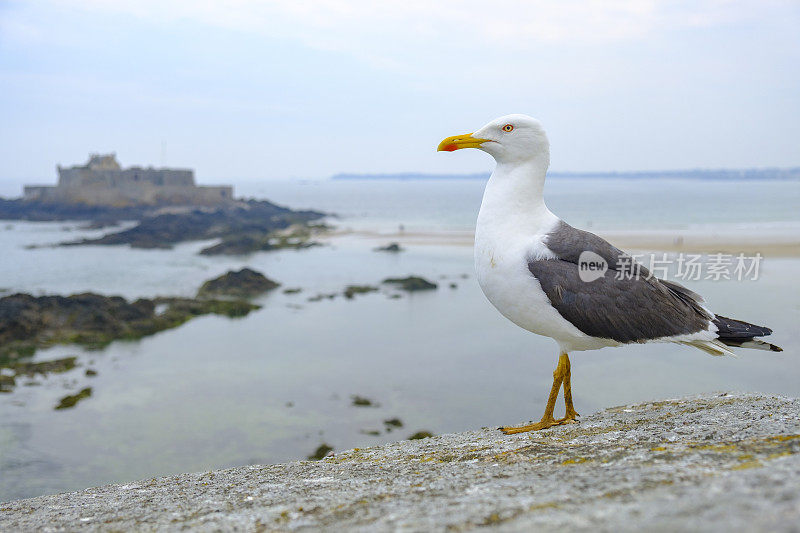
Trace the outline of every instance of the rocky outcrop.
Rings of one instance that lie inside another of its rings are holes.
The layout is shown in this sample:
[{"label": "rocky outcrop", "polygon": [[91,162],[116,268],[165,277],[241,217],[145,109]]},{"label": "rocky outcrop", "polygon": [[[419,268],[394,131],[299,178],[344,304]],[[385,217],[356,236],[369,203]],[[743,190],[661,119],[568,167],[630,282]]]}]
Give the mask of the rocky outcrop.
[{"label": "rocky outcrop", "polygon": [[261,273],[248,268],[244,268],[238,271],[230,271],[216,278],[206,281],[201,287],[198,292],[198,298],[228,297],[239,298],[249,298],[257,296],[280,286],[280,284],[266,277]]},{"label": "rocky outcrop", "polygon": [[505,436],[493,428],[445,435],[344,452],[323,459],[268,466],[251,466],[204,473],[184,474],[0,504],[0,530],[17,531],[67,530],[109,531],[132,530],[261,531],[315,529],[335,531],[418,531],[475,530],[488,525],[502,531],[688,531],[792,531],[800,521],[800,400],[752,394],[715,394],[611,408],[584,418],[582,424],[556,427],[542,432]]},{"label": "rocky outcrop", "polygon": [[277,234],[273,232],[258,232],[242,234],[232,234],[223,237],[219,243],[202,249],[199,254],[208,256],[221,255],[243,255],[255,252],[289,249],[297,250],[319,246],[319,242],[309,240],[310,232],[303,228],[299,231],[292,232],[287,235]]},{"label": "rocky outcrop", "polygon": [[[239,202],[233,206],[211,210],[207,209],[195,209],[187,212],[165,213],[143,217],[135,227],[96,238],[64,243],[64,245],[111,245],[126,244],[138,248],[169,248],[180,242],[196,240],[221,239],[223,243],[230,242],[230,250],[220,249],[215,252],[205,252],[209,255],[216,253],[245,253],[261,250],[264,243],[268,244],[274,232],[285,229],[295,224],[303,224],[321,218],[325,214],[313,211],[296,211],[264,201],[251,200],[247,202]],[[242,248],[243,243],[248,245]]]},{"label": "rocky outcrop", "polygon": [[381,283],[394,285],[397,288],[409,292],[428,290],[433,290],[437,289],[438,285],[423,278],[418,276],[410,276],[403,278],[387,278]]},{"label": "rocky outcrop", "polygon": [[77,357],[73,356],[54,360],[33,362],[31,361],[22,361],[4,362],[0,358],[0,392],[13,392],[17,384],[16,378],[23,376],[27,377],[42,376],[46,376],[52,373],[61,373],[69,371],[75,367]]},{"label": "rocky outcrop", "polygon": [[367,285],[348,285],[344,290],[343,294],[346,299],[353,299],[356,295],[379,291],[378,287]]},{"label": "rocky outcrop", "polygon": [[[100,229],[117,225],[119,220],[138,220],[138,224],[131,228],[106,234],[101,237],[61,243],[62,246],[94,245],[129,245],[136,248],[170,248],[177,243],[195,240],[220,239],[218,243],[202,250],[202,255],[235,255],[289,248],[300,249],[318,245],[309,239],[311,233],[323,231],[326,226],[310,223],[323,217],[325,213],[309,210],[294,210],[263,200],[239,201],[217,208],[175,207],[166,212],[159,208],[145,205],[117,207],[76,203],[57,203],[29,200],[0,198],[0,220],[60,221],[65,220],[87,220],[91,222],[81,229]],[[286,235],[285,229],[297,227]]]},{"label": "rocky outcrop", "polygon": [[381,252],[385,252],[398,253],[405,250],[400,246],[400,244],[396,242],[393,242],[385,246],[379,247],[374,248],[374,251]]},{"label": "rocky outcrop", "polygon": [[72,395],[68,395],[63,397],[55,408],[57,410],[68,409],[73,407],[80,401],[87,398],[91,397],[92,393],[92,387],[87,387],[82,389],[77,393]]},{"label": "rocky outcrop", "polygon": [[58,221],[75,220],[88,220],[101,222],[108,222],[122,220],[139,220],[151,212],[153,208],[138,206],[121,207],[101,206],[96,205],[92,206],[79,203],[73,204],[56,204],[48,202],[33,201],[20,199],[10,199],[0,198],[0,220]]},{"label": "rocky outcrop", "polygon": [[69,296],[33,296],[26,294],[15,294],[0,298],[0,363],[5,365],[31,355],[39,348],[60,344],[77,344],[92,348],[100,348],[117,339],[135,339],[177,326],[196,316],[212,313],[234,317],[243,316],[259,306],[240,301],[198,300],[183,298],[167,298],[141,299],[130,302],[119,296],[107,296],[91,293],[85,293]]}]

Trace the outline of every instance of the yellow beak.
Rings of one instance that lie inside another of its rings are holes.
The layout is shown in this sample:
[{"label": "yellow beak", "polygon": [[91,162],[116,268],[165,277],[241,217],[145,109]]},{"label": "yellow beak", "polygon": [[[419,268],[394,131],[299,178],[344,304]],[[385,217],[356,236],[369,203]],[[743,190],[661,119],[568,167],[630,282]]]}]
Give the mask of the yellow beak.
[{"label": "yellow beak", "polygon": [[484,139],[473,137],[471,133],[467,134],[452,136],[445,139],[438,145],[437,151],[453,151],[464,148],[478,148],[482,143],[490,141],[488,139]]}]

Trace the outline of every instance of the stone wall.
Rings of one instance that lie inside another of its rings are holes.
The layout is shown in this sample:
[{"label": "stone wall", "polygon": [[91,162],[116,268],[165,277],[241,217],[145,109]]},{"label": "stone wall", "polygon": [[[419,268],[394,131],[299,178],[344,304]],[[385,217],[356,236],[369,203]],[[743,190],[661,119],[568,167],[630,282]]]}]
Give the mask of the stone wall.
[{"label": "stone wall", "polygon": [[197,205],[210,206],[223,204],[231,201],[233,197],[233,189],[229,186],[190,187],[180,186],[159,186],[144,183],[136,185],[124,185],[115,187],[101,186],[50,187],[44,186],[26,186],[24,190],[24,199],[53,203],[78,203],[89,205],[127,206],[132,205]]},{"label": "stone wall", "polygon": [[89,205],[123,206],[138,205],[194,205],[213,206],[233,201],[233,188],[228,186],[199,187],[195,185],[193,171],[189,169],[164,169],[133,167],[122,169],[112,156],[99,156],[93,153],[87,166],[58,167],[59,181],[57,186],[25,186],[23,197],[27,200],[57,203],[79,203]]}]

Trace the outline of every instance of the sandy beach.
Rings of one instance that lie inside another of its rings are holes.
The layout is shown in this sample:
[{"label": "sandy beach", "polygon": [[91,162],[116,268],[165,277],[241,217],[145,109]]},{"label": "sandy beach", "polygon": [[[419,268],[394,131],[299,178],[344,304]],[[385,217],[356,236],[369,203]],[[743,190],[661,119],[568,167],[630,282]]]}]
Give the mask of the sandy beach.
[{"label": "sandy beach", "polygon": [[[712,254],[719,253],[736,255],[743,254],[750,256],[759,253],[765,257],[800,257],[800,236],[787,233],[762,234],[734,232],[711,234],[694,231],[597,231],[596,233],[621,249],[633,252],[642,251],[654,252]],[[334,231],[327,235],[329,242],[340,238],[353,237],[373,241],[376,247],[390,242],[396,242],[402,246],[428,245],[433,246],[472,246],[474,241],[474,233],[469,231],[443,231],[383,232],[345,229]]]}]

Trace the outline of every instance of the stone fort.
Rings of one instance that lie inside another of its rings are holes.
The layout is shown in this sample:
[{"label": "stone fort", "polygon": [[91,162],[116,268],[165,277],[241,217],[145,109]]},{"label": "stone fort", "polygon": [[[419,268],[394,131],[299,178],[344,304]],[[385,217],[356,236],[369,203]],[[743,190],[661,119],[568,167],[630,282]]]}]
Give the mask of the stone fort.
[{"label": "stone fort", "polygon": [[229,186],[196,186],[192,169],[146,168],[135,166],[123,169],[117,161],[115,153],[107,154],[91,154],[87,165],[64,168],[58,165],[58,184],[54,186],[24,186],[24,199],[55,203],[79,203],[89,205],[120,206],[143,205],[193,205],[214,206],[233,202],[233,188]]}]

